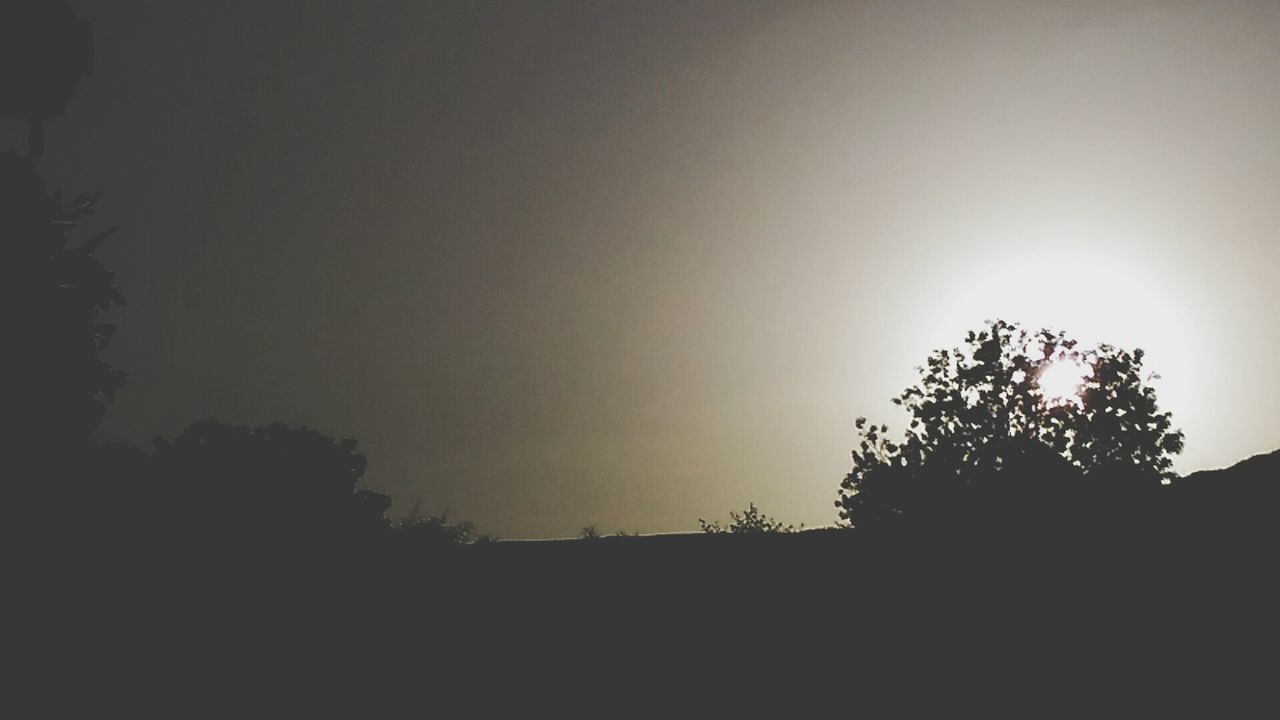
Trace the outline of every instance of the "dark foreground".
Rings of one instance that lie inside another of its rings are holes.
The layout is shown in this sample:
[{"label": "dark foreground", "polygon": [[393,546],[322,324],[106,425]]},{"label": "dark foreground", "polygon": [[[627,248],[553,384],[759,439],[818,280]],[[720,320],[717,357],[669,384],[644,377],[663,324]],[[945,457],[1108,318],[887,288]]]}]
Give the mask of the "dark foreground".
[{"label": "dark foreground", "polygon": [[160,486],[144,485],[132,496],[119,484],[19,484],[60,490],[55,494],[11,495],[5,506],[8,687],[14,706],[35,708],[35,716],[228,717],[365,717],[394,708],[420,714],[490,716],[636,713],[659,717],[744,711],[790,715],[818,708],[892,714],[1107,715],[1251,715],[1274,711],[1280,596],[1276,573],[1280,454],[1241,464],[1248,472],[1195,476],[1134,495],[1099,495],[1082,486],[1045,504],[978,502],[919,522],[898,521],[871,528],[754,535],[710,534],[428,546],[399,543],[391,535],[319,542],[327,535],[246,534],[247,515],[158,512],[173,503],[146,504]]},{"label": "dark foreground", "polygon": [[8,646],[20,662],[12,686],[55,716],[120,710],[143,716],[368,716],[390,704],[427,714],[455,707],[485,717],[500,709],[576,714],[645,709],[644,715],[686,715],[703,708],[801,711],[809,707],[873,711],[887,703],[900,714],[943,711],[1026,715],[1065,710],[1128,716],[1177,707],[1189,712],[1259,711],[1274,705],[1277,639],[1276,533],[1268,519],[1273,508],[1255,507],[1245,516],[1189,525],[1175,515],[1131,533],[1122,526],[1081,527],[1069,536],[1023,525],[1018,534],[827,531],[762,536],[690,535],[465,546],[423,557],[337,553],[323,558],[291,553],[171,557],[141,544],[133,557],[107,557],[99,547],[60,567],[25,568],[25,584],[11,587],[18,627]]}]

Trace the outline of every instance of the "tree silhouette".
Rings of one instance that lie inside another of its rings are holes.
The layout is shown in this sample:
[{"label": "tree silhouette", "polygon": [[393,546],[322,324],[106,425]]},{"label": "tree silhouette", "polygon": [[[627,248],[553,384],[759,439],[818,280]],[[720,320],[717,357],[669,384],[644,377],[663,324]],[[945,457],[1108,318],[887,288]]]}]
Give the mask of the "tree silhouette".
[{"label": "tree silhouette", "polygon": [[26,455],[42,454],[41,463],[64,459],[69,451],[84,445],[117,390],[124,385],[126,374],[111,367],[102,357],[115,328],[101,319],[102,312],[125,301],[108,270],[93,253],[113,229],[103,231],[78,244],[72,242],[72,232],[83,218],[91,214],[100,194],[84,194],[65,204],[58,192],[48,196],[43,182],[27,158],[0,153],[0,285],[5,293],[7,354],[4,375],[4,409],[12,443]]},{"label": "tree silhouette", "polygon": [[[860,439],[852,469],[841,484],[837,504],[842,520],[860,526],[908,513],[923,518],[954,513],[976,502],[1006,507],[1020,494],[1026,502],[1047,492],[1065,498],[1066,488],[1083,478],[1112,494],[1152,487],[1171,477],[1172,456],[1182,450],[1183,434],[1172,427],[1170,413],[1159,411],[1154,390],[1143,381],[1141,349],[1130,352],[1106,345],[1086,349],[1065,333],[1046,330],[1031,332],[1009,322],[995,320],[979,331],[968,333],[962,347],[933,351],[921,373],[922,379],[893,400],[911,416],[903,442],[888,439],[888,427],[856,419]],[[1062,397],[1047,389],[1050,373],[1059,375],[1077,369],[1078,389]]]},{"label": "tree silhouette", "polygon": [[368,541],[384,533],[389,525],[384,515],[391,502],[387,496],[357,487],[367,463],[352,439],[337,440],[312,429],[276,423],[265,427],[232,426],[212,419],[195,423],[176,439],[157,439],[153,462],[167,505],[175,515],[175,532],[197,542],[208,541],[228,551],[283,547],[321,552]]}]

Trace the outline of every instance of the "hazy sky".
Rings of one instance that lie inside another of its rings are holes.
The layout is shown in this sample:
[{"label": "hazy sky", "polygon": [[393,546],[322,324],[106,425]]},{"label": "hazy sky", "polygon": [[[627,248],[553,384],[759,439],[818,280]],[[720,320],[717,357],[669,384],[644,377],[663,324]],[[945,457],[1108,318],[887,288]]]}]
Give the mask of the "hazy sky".
[{"label": "hazy sky", "polygon": [[837,483],[849,469],[855,416],[900,420],[889,399],[913,380],[929,349],[954,343],[988,317],[1059,326],[1085,339],[1147,349],[1163,405],[1188,435],[1179,471],[1224,465],[1280,445],[1280,243],[1280,3],[1023,3],[195,2],[78,0],[80,14],[95,23],[96,69],[50,134],[43,167],[53,187],[104,190],[98,223],[123,226],[102,251],[129,299],[111,355],[132,376],[103,434],[143,442],[209,415],[244,424],[284,420],[359,439],[371,460],[367,481],[406,508],[415,500],[508,538],[567,535],[592,522],[603,532],[687,530],[753,502],[786,522],[831,523]]}]

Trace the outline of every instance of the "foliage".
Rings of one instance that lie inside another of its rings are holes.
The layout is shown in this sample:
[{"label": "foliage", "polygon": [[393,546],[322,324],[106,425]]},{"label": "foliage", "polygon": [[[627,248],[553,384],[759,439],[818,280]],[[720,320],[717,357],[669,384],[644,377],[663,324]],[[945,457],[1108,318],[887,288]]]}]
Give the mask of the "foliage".
[{"label": "foliage", "polygon": [[[837,505],[843,521],[859,525],[956,501],[958,492],[981,484],[1016,465],[1025,473],[1051,474],[1060,479],[1074,476],[1152,484],[1171,477],[1172,456],[1182,450],[1183,434],[1172,427],[1170,413],[1158,410],[1155,393],[1142,376],[1143,351],[1128,352],[1106,344],[1087,349],[1065,333],[1046,330],[1030,332],[1013,323],[994,321],[981,331],[967,333],[963,347],[933,351],[921,373],[922,379],[893,400],[910,414],[903,441],[889,440],[887,425],[868,424],[864,417],[855,422],[861,440],[853,455],[853,468],[841,484]],[[1078,401],[1057,401],[1046,397],[1037,380],[1053,363],[1076,363],[1093,373],[1082,379]]]},{"label": "foliage", "polygon": [[35,172],[28,159],[0,153],[0,283],[7,309],[6,346],[12,350],[6,363],[5,414],[15,423],[9,426],[21,434],[14,444],[29,451],[55,452],[84,443],[127,376],[102,358],[116,327],[101,320],[102,313],[125,302],[111,273],[93,253],[115,228],[105,230],[78,244],[71,237],[83,219],[92,214],[100,193],[84,193],[67,204],[58,193],[46,196],[43,181]]},{"label": "foliage", "polygon": [[796,527],[787,525],[764,514],[751,502],[748,508],[741,513],[730,511],[730,522],[727,528],[723,527],[717,522],[709,522],[699,517],[698,521],[703,532],[714,534],[727,533],[742,534],[791,533],[796,531]]},{"label": "foliage", "polygon": [[332,543],[364,539],[383,533],[389,525],[384,515],[391,502],[387,496],[365,489],[356,489],[366,468],[366,457],[357,451],[355,439],[337,440],[312,429],[276,423],[265,427],[232,426],[212,419],[195,423],[173,440],[158,438],[153,459],[156,475],[162,482],[168,506],[183,509],[186,530],[232,542],[259,543]]},{"label": "foliage", "polygon": [[586,525],[580,532],[577,539],[588,540],[597,540],[601,538],[601,535],[595,525]]},{"label": "foliage", "polygon": [[477,534],[474,524],[468,521],[449,522],[447,509],[436,515],[427,516],[422,514],[419,505],[415,504],[407,516],[392,523],[393,534],[401,541],[409,544],[416,548],[429,548],[491,542],[496,539],[491,536]]}]

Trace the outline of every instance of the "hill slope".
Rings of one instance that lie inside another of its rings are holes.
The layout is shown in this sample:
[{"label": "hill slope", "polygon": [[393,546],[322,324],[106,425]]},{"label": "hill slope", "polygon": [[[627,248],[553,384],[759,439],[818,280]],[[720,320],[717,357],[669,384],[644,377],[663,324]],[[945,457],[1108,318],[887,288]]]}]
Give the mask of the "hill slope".
[{"label": "hill slope", "polygon": [[1280,474],[1280,448],[1272,452],[1253,456],[1226,468],[1194,472],[1178,479],[1175,484],[1197,486],[1203,483],[1232,482],[1256,482],[1276,479]]}]

